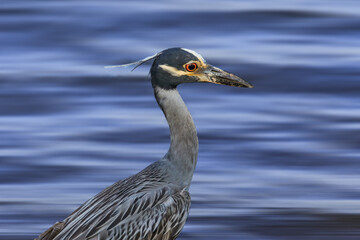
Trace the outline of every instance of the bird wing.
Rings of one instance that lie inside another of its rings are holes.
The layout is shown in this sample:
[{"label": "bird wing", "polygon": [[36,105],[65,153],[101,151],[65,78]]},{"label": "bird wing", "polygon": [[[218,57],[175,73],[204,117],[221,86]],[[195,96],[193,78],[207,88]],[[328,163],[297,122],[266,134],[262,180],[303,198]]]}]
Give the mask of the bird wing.
[{"label": "bird wing", "polygon": [[64,227],[64,222],[56,222],[55,224],[40,235],[36,240],[41,240],[54,239],[61,231]]},{"label": "bird wing", "polygon": [[[110,225],[98,230],[94,229],[86,235],[89,239],[99,237],[99,239],[111,239],[134,240],[150,239],[153,240],[171,240],[175,239],[181,231],[184,225],[188,215],[190,204],[190,196],[188,192],[184,190],[170,195],[165,194],[160,197],[161,199],[158,204],[154,204],[150,203],[148,207],[141,207],[142,203],[143,204],[149,201],[145,198],[136,208],[140,207],[141,211],[134,210],[135,214],[129,214],[129,217],[124,218],[120,215],[117,216],[121,219],[114,219]],[[103,238],[100,237],[107,233],[107,237]]]},{"label": "bird wing", "polygon": [[162,239],[173,239],[172,236],[179,234],[184,224],[187,217],[190,205],[190,195],[185,189],[181,189],[177,186],[159,181],[149,181],[149,177],[138,174],[134,176],[114,184],[86,202],[66,219],[62,222],[56,224],[40,236],[37,240],[103,240],[112,239],[115,235],[117,239],[153,239],[160,234],[168,234],[170,238],[159,238]]}]

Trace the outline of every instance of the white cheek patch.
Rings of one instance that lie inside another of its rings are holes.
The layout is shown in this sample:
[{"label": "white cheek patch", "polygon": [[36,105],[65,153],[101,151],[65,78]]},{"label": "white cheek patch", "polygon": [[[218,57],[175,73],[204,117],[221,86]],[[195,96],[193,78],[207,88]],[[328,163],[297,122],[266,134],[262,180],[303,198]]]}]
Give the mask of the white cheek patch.
[{"label": "white cheek patch", "polygon": [[212,82],[207,76],[203,75],[198,75],[197,77],[200,79],[197,81],[202,82]]},{"label": "white cheek patch", "polygon": [[187,75],[187,72],[179,70],[176,68],[168,65],[162,64],[164,65],[159,65],[160,68],[165,71],[169,73],[173,76],[179,77],[182,76]]}]

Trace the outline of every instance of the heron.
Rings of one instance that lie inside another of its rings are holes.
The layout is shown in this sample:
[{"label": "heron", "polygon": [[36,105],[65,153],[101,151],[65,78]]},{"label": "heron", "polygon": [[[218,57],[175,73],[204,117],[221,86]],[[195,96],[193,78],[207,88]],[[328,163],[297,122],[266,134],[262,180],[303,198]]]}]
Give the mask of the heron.
[{"label": "heron", "polygon": [[35,240],[175,240],[180,233],[188,216],[191,202],[189,189],[197,162],[198,150],[198,140],[196,128],[189,112],[177,89],[178,85],[182,83],[204,82],[239,87],[252,88],[252,85],[239,77],[207,63],[201,55],[192,50],[181,48],[169,48],[151,56],[130,64],[111,66],[116,67],[134,64],[135,68],[148,61],[153,60],[150,72],[152,85],[156,101],[163,112],[168,123],[170,131],[170,146],[166,154],[159,160],[153,163],[138,173],[115,183],[88,200],[64,220],[56,223]]}]

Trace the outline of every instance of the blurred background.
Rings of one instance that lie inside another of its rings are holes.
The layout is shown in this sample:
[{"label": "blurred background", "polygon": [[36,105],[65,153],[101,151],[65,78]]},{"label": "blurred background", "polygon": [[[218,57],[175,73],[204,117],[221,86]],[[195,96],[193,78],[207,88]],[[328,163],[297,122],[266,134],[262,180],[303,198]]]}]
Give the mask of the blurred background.
[{"label": "blurred background", "polygon": [[168,1],[93,1],[77,0],[69,1],[1,0],[0,10],[0,240],[32,239],[56,222],[65,218],[82,203],[112,183],[135,173],[163,156],[169,145],[168,127],[161,111],[155,102],[148,73],[149,64],[130,72],[131,68],[104,69],[103,66],[132,62],[170,47],[185,47],[199,52],[209,63],[239,75],[254,85],[255,89],[244,89],[208,84],[189,84],[178,87],[197,125],[200,146],[198,164],[190,191],[192,195],[192,206],[189,218],[179,239],[213,240],[217,239],[276,240],[320,239],[335,240],[360,239],[360,1],[302,0],[287,1],[283,0]]}]

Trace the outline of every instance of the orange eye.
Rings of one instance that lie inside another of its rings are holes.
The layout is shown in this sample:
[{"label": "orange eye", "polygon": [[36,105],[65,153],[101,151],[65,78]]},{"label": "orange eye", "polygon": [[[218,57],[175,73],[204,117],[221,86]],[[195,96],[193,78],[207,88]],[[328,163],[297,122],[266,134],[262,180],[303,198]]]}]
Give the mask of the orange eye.
[{"label": "orange eye", "polygon": [[198,67],[199,66],[195,63],[189,63],[191,64],[187,64],[185,67],[187,71],[191,72],[195,71]]}]

